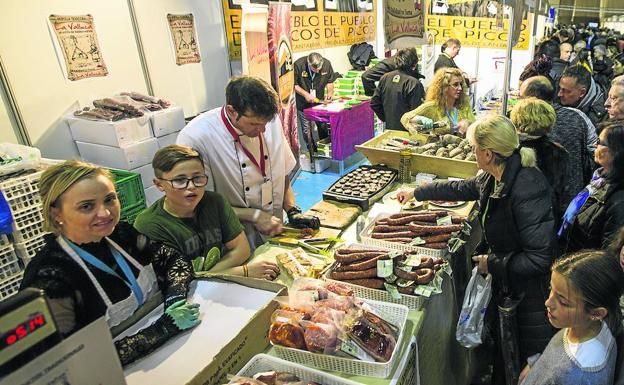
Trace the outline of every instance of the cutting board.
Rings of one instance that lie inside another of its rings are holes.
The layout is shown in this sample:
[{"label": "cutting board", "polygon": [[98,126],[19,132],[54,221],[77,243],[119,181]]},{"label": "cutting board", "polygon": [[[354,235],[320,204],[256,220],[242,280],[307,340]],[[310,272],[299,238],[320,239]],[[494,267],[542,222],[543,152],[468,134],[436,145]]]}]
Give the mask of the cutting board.
[{"label": "cutting board", "polygon": [[319,217],[322,226],[324,226],[339,229],[344,229],[354,222],[361,213],[361,210],[358,206],[344,203],[322,200],[316,204],[304,214]]},{"label": "cutting board", "polygon": [[289,226],[284,226],[284,232],[281,234],[271,238],[270,237],[268,241],[275,244],[286,246],[298,246],[298,241],[311,238],[330,238],[337,237],[341,234],[342,230],[329,228],[325,227],[321,227],[317,230],[314,230],[311,236],[303,236],[301,230],[288,227]]}]

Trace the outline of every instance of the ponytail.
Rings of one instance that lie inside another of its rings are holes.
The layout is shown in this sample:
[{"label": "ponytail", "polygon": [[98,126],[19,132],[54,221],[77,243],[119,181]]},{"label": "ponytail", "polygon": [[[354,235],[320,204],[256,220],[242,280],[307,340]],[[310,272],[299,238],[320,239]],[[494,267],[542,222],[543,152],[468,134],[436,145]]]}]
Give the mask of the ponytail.
[{"label": "ponytail", "polygon": [[522,167],[526,168],[527,167],[536,167],[537,164],[536,155],[535,151],[533,149],[526,147],[521,147],[519,150],[519,154],[521,158],[521,163]]}]

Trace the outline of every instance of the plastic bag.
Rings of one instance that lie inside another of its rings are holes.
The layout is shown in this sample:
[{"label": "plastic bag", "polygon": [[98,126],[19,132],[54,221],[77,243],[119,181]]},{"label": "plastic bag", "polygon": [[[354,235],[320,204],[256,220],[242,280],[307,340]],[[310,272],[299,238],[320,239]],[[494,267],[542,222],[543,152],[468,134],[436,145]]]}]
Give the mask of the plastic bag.
[{"label": "plastic bag", "polygon": [[459,318],[456,331],[456,340],[463,346],[467,348],[474,348],[482,343],[482,333],[484,325],[485,314],[492,294],[492,286],[491,282],[492,278],[489,273],[485,278],[477,272],[477,267],[475,266],[472,271],[472,276],[467,286],[461,312]]},{"label": "plastic bag", "polygon": [[32,147],[10,143],[0,143],[0,176],[18,172],[23,170],[36,169],[40,166],[41,158],[41,153],[39,149]]}]

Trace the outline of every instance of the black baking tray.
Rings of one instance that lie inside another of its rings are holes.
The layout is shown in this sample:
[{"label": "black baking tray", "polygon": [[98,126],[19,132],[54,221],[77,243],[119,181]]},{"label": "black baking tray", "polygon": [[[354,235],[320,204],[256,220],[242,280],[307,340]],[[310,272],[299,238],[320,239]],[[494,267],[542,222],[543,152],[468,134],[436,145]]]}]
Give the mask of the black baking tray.
[{"label": "black baking tray", "polygon": [[370,206],[386,194],[391,188],[398,178],[398,173],[395,169],[382,165],[364,165],[346,174],[339,179],[323,193],[323,199],[326,200],[342,202],[357,205],[364,211],[368,210]]}]

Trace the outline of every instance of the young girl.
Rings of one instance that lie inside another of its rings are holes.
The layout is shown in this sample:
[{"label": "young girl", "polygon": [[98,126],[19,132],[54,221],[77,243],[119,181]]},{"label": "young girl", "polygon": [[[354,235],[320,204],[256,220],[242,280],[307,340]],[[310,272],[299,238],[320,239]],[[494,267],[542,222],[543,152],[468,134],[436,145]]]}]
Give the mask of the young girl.
[{"label": "young girl", "polygon": [[529,363],[521,373],[519,383],[526,385],[569,384],[612,384],[615,370],[617,350],[614,336],[622,332],[622,314],[618,304],[623,289],[624,275],[617,259],[609,257],[602,251],[582,251],[571,254],[556,261],[552,267],[550,295],[546,302],[549,320],[553,326],[561,329],[551,340],[541,356],[528,358]]}]

